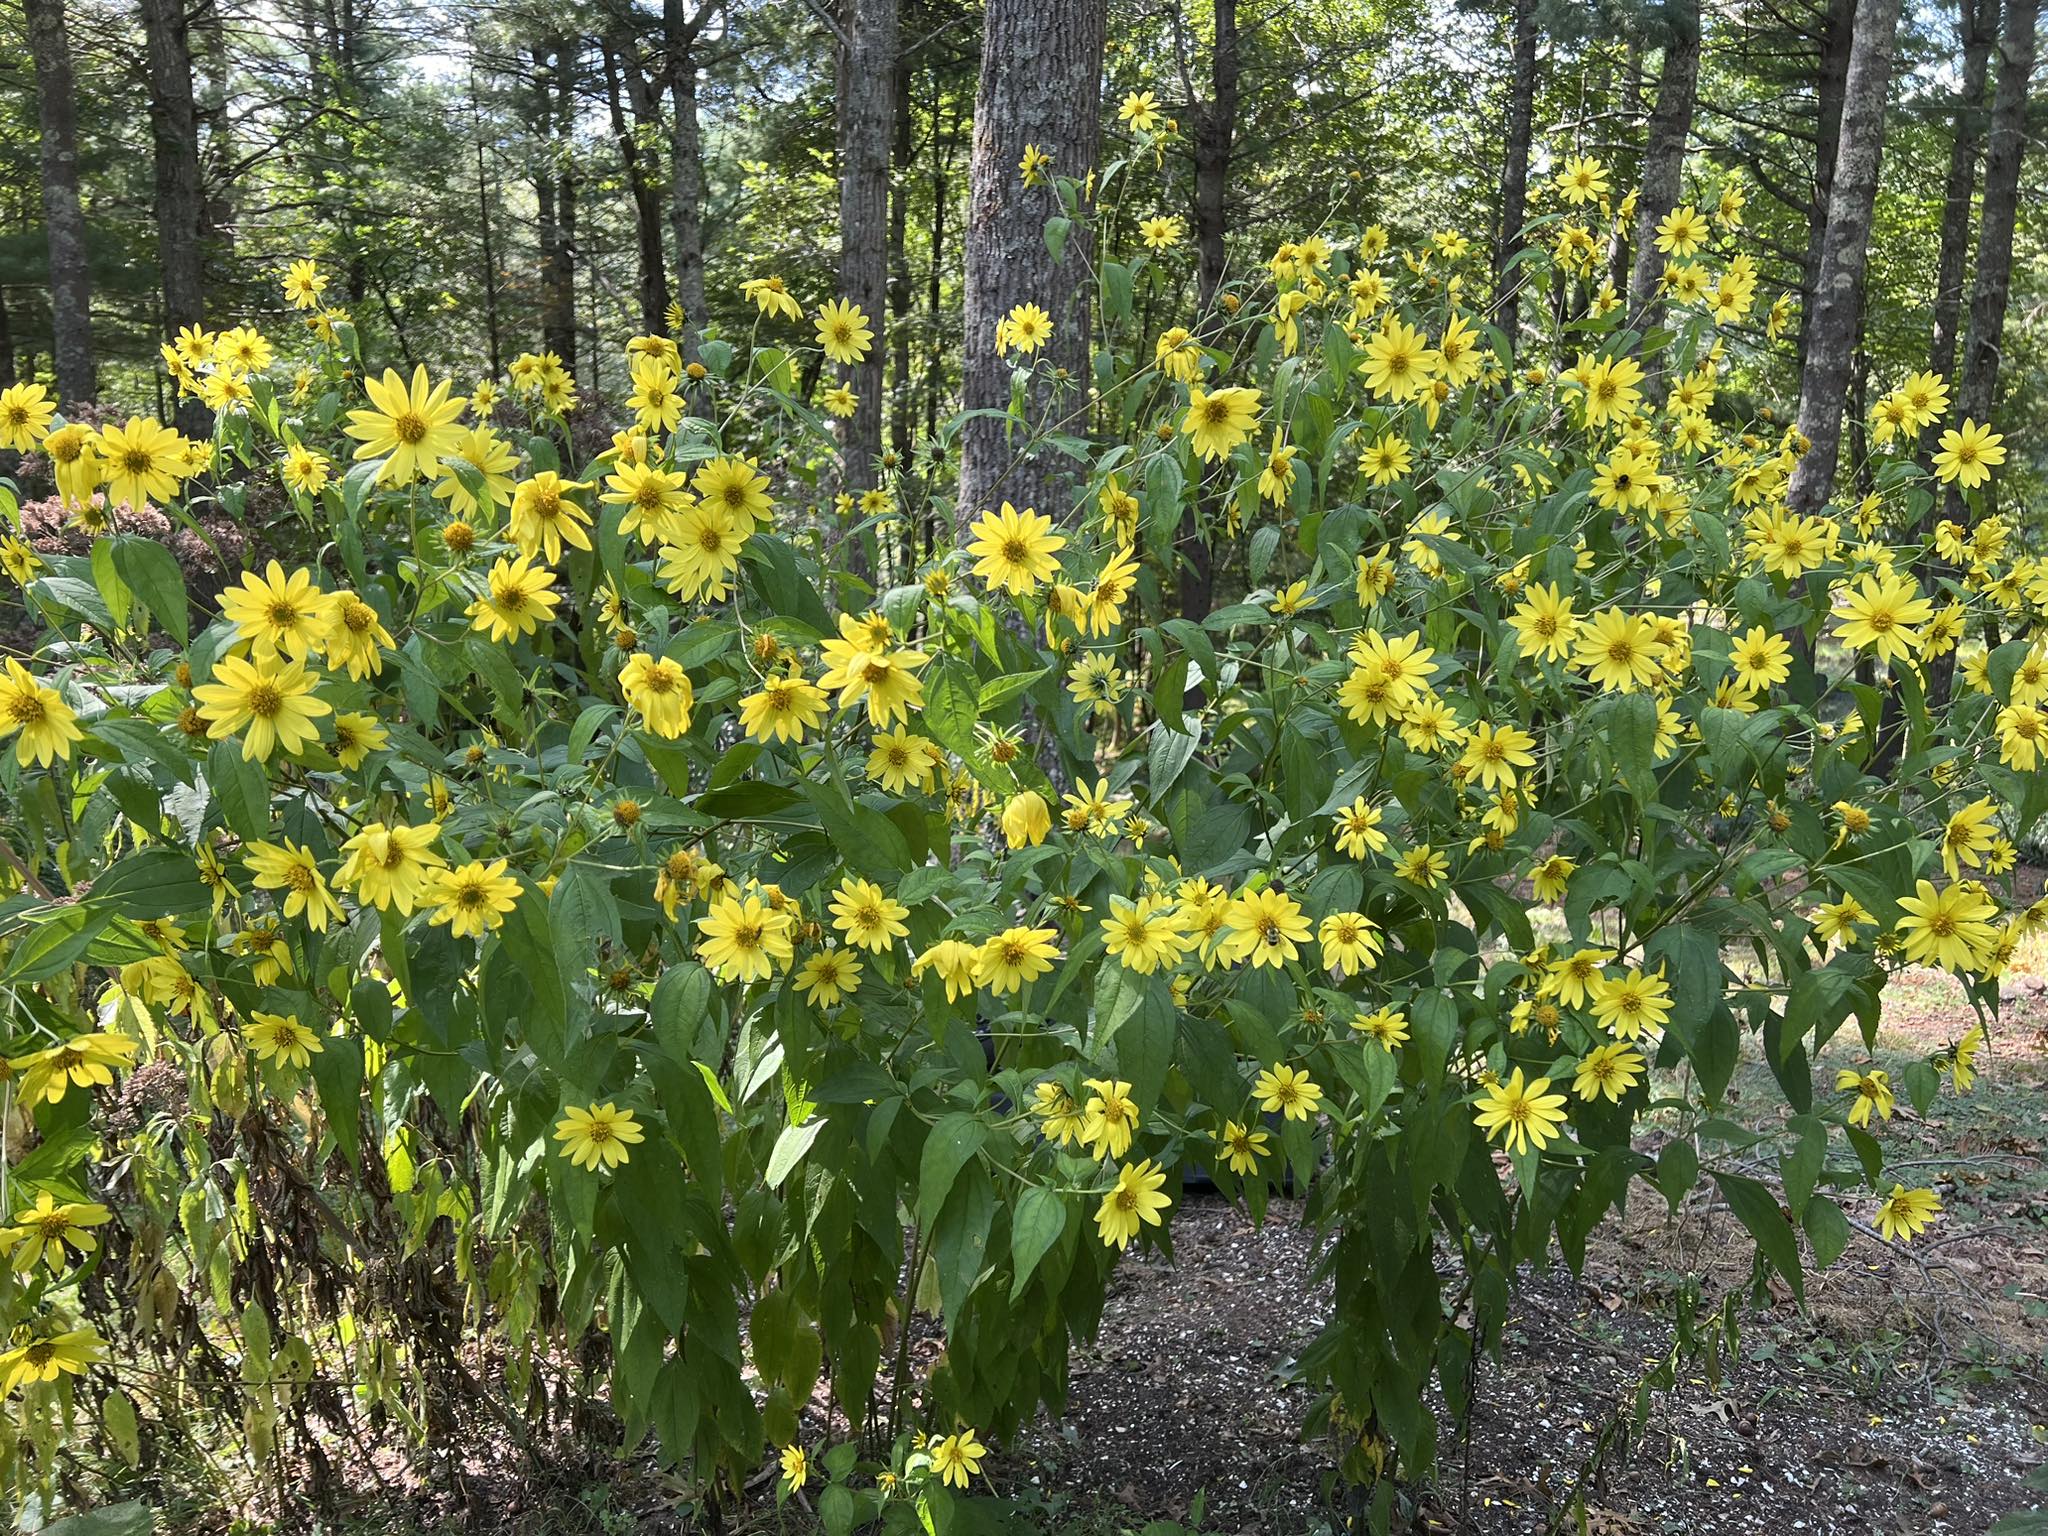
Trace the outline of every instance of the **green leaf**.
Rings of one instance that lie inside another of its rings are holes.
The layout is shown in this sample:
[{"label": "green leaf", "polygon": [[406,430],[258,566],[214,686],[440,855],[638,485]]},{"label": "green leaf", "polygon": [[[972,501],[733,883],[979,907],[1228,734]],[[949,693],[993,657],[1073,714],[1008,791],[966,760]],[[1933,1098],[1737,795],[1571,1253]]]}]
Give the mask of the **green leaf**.
[{"label": "green leaf", "polygon": [[1155,803],[1173,786],[1194,756],[1198,746],[1197,736],[1165,727],[1163,723],[1152,730],[1148,758],[1149,792]]},{"label": "green leaf", "polygon": [[3,980],[24,984],[45,980],[69,969],[80,960],[99,932],[108,924],[114,914],[85,904],[56,909],[35,923],[10,953]]},{"label": "green leaf", "polygon": [[937,1275],[942,1306],[949,1324],[958,1320],[983,1268],[996,1204],[990,1173],[977,1161],[962,1170],[932,1232],[932,1259]]},{"label": "green leaf", "polygon": [[186,587],[176,559],[168,548],[154,540],[132,535],[117,535],[109,541],[114,569],[132,593],[182,646],[189,644],[190,634]]},{"label": "green leaf", "polygon": [[1011,1291],[1012,1301],[1021,1295],[1041,1261],[1063,1234],[1067,1219],[1066,1203],[1058,1193],[1044,1186],[1033,1185],[1025,1188],[1011,1213],[1011,1245],[1014,1276]]},{"label": "green leaf", "polygon": [[208,755],[206,778],[226,826],[246,840],[266,839],[270,831],[269,783],[262,765],[244,757],[240,741],[230,738],[215,742]]},{"label": "green leaf", "polygon": [[118,629],[128,627],[134,603],[133,595],[115,569],[111,545],[103,539],[94,541],[90,551],[89,564],[100,597]]},{"label": "green leaf", "polygon": [[120,860],[93,884],[90,896],[94,903],[132,918],[144,919],[174,916],[207,907],[211,899],[209,889],[201,880],[196,862],[189,854],[167,847],[145,848]]},{"label": "green leaf", "polygon": [[1176,1032],[1175,1013],[1167,983],[1157,976],[1143,980],[1140,1005],[1115,1034],[1115,1052],[1118,1074],[1132,1083],[1132,1097],[1142,1114],[1155,1109],[1170,1069]]},{"label": "green leaf", "polygon": [[1019,673],[1007,674],[987,681],[979,688],[978,713],[984,718],[1012,699],[1026,692],[1040,680],[1050,674],[1051,667],[1043,667]]},{"label": "green leaf", "polygon": [[850,803],[837,786],[806,780],[803,789],[840,854],[864,876],[891,886],[914,864],[901,830],[887,817],[865,805]]},{"label": "green leaf", "polygon": [[1684,1197],[1698,1183],[1699,1161],[1697,1150],[1689,1140],[1679,1139],[1667,1144],[1659,1156],[1655,1176],[1657,1187],[1674,1213]]},{"label": "green leaf", "polygon": [[941,656],[927,672],[923,724],[932,736],[960,757],[969,758],[975,755],[974,729],[979,717],[978,693],[971,673],[956,661]]},{"label": "green leaf", "polygon": [[361,1043],[350,1036],[326,1036],[322,1038],[323,1049],[310,1057],[311,1069],[320,1102],[336,1143],[351,1166],[360,1168],[360,1101],[365,1072]]},{"label": "green leaf", "polygon": [[764,1177],[769,1189],[778,1188],[802,1159],[827,1123],[821,1118],[798,1125],[785,1126],[772,1149]]},{"label": "green leaf", "polygon": [[979,1115],[964,1111],[947,1114],[935,1124],[928,1135],[922,1152],[917,1200],[918,1219],[929,1226],[939,1215],[960,1171],[986,1144],[989,1127]]},{"label": "green leaf", "polygon": [[1816,1269],[1825,1269],[1833,1265],[1847,1246],[1852,1231],[1847,1219],[1835,1201],[1823,1196],[1813,1196],[1805,1204],[1802,1222],[1812,1247]]},{"label": "green leaf", "polygon": [[139,1501],[106,1506],[56,1520],[42,1527],[43,1536],[147,1536],[152,1529],[153,1520],[148,1508]]},{"label": "green leaf", "polygon": [[522,1011],[527,1027],[528,1043],[543,1063],[560,1067],[567,1016],[567,998],[554,944],[548,895],[535,885],[524,888],[502,928],[504,948],[529,986]]},{"label": "green leaf", "polygon": [[381,458],[354,464],[344,477],[342,484],[342,502],[345,510],[352,519],[360,513],[386,461]]},{"label": "green leaf", "polygon": [[835,1482],[821,1489],[818,1498],[818,1514],[820,1523],[827,1536],[850,1536],[855,1524],[856,1513],[854,1492],[844,1484]]},{"label": "green leaf", "polygon": [[1185,654],[1172,656],[1160,669],[1152,693],[1154,709],[1159,720],[1170,732],[1181,733],[1185,731],[1185,709],[1190,660]]},{"label": "green leaf", "polygon": [[1256,530],[1250,544],[1248,559],[1248,575],[1252,584],[1257,585],[1263,582],[1279,543],[1280,531],[1276,524],[1264,523]]},{"label": "green leaf", "polygon": [[666,1054],[678,1065],[691,1065],[696,1058],[698,1029],[708,1012],[712,992],[711,977],[700,965],[672,965],[663,972],[650,1001],[650,1013],[657,1040]]},{"label": "green leaf", "polygon": [[1767,1260],[1790,1285],[1796,1296],[1803,1300],[1803,1275],[1793,1229],[1781,1210],[1777,1200],[1763,1183],[1742,1176],[1716,1171],[1714,1178],[1731,1210],[1751,1234]]},{"label": "green leaf", "polygon": [[1614,696],[1606,705],[1604,727],[1619,772],[1638,802],[1643,803],[1652,798],[1656,787],[1654,764],[1654,741],[1659,713],[1656,700],[1647,693],[1631,693]]}]

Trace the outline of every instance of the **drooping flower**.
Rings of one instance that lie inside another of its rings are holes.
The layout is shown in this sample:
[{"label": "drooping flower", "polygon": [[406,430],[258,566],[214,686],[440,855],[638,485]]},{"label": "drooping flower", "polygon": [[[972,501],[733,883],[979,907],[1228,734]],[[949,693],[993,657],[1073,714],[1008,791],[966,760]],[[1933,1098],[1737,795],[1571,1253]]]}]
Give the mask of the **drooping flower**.
[{"label": "drooping flower", "polygon": [[9,657],[0,670],[0,740],[16,734],[15,751],[19,766],[49,766],[53,760],[69,761],[72,745],[84,738],[75,723],[76,713],[56,690],[41,683],[19,662]]},{"label": "drooping flower", "polygon": [[1160,1225],[1162,1212],[1172,1204],[1162,1192],[1166,1174],[1149,1159],[1136,1164],[1120,1166],[1116,1183],[1103,1196],[1096,1217],[1099,1236],[1105,1245],[1124,1250],[1139,1231],[1141,1224]]}]

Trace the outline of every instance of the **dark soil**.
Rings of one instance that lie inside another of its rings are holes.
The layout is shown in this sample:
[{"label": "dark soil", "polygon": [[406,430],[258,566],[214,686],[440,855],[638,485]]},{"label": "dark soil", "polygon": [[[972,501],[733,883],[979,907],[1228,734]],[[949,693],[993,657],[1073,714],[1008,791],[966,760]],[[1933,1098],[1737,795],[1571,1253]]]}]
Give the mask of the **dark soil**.
[{"label": "dark soil", "polygon": [[[2020,1478],[2048,1455],[2041,1431],[2048,1391],[2037,1371],[1982,1362],[1942,1380],[1915,1366],[1929,1340],[1905,1333],[1863,1358],[1784,1304],[1744,1323],[1744,1356],[1716,1387],[1694,1369],[1673,1393],[1654,1396],[1648,1422],[1588,1485],[1589,1523],[1604,1532],[1976,1532],[2029,1500]],[[1262,1232],[1224,1202],[1189,1200],[1174,1220],[1177,1265],[1153,1259],[1123,1265],[1099,1342],[1077,1363],[1067,1419],[1041,1428],[1011,1454],[1032,1468],[1018,1477],[1071,1518],[1102,1504],[1123,1523],[1187,1519],[1199,1492],[1205,1531],[1294,1533],[1340,1518],[1322,1491],[1328,1455],[1294,1430],[1309,1395],[1288,1381],[1288,1362],[1322,1319],[1323,1306],[1308,1289],[1309,1239],[1280,1206]],[[1466,1445],[1446,1444],[1442,1480],[1422,1501],[1427,1529],[1479,1533],[1538,1532],[1567,1507],[1598,1437],[1614,1421],[1632,1425],[1637,1381],[1672,1345],[1672,1329],[1660,1314],[1670,1255],[1661,1209],[1594,1247],[1581,1282],[1561,1269],[1525,1275],[1499,1365],[1487,1374]],[[1930,1314],[1902,1303],[1867,1321],[1904,1330]],[[1746,1248],[1728,1217],[1711,1216],[1709,1247]],[[1871,1263],[1856,1251],[1843,1264]]]},{"label": "dark soil", "polygon": [[[1779,1282],[1754,1292],[1750,1240],[1703,1185],[1673,1214],[1647,1185],[1592,1239],[1581,1277],[1558,1267],[1523,1271],[1497,1362],[1486,1365],[1466,1439],[1445,1421],[1438,1480],[1410,1493],[1415,1530],[1497,1536],[1587,1531],[1591,1536],[1978,1535],[2004,1515],[2048,1500],[2023,1480],[2048,1460],[2048,1167],[2048,994],[2037,979],[2048,945],[2026,946],[1970,1095],[1943,1092],[1923,1118],[1902,1100],[1881,1134],[1898,1177],[1932,1185],[1944,1201],[1941,1221],[1910,1246],[1885,1245],[1866,1225],[1876,1202],[1867,1192],[1837,1191],[1857,1229],[1841,1261],[1808,1279],[1802,1304]],[[1263,1228],[1217,1196],[1188,1191],[1172,1218],[1174,1258],[1136,1250],[1120,1265],[1098,1339],[1075,1350],[1068,1413],[991,1450],[985,1490],[1011,1536],[1183,1536],[1147,1526],[1162,1520],[1208,1536],[1318,1536],[1345,1528],[1331,1446],[1298,1431],[1311,1397],[1293,1364],[1329,1308],[1296,1206],[1276,1201]],[[384,1532],[490,1530],[497,1536],[665,1536],[699,1531],[684,1483],[656,1471],[646,1450],[617,1461],[602,1453],[616,1426],[557,1424],[561,1452],[526,1465],[490,1423],[472,1424],[424,1452],[381,1434],[347,1526]],[[1815,1063],[1821,1095],[1839,1064],[1876,1062],[1893,1072],[1950,1044],[1970,1019],[1948,978],[1914,971],[1887,989],[1884,1029],[1873,1051],[1849,1029]],[[1696,1360],[1635,1419],[1639,1383],[1674,1348],[1674,1297],[1696,1275],[1702,1321],[1736,1296],[1740,1346],[1715,1377]],[[813,1536],[802,1501],[776,1508],[773,1463],[763,1462],[729,1531]],[[1763,1128],[1785,1109],[1762,1064],[1746,1061],[1734,1082],[1729,1111]],[[848,1433],[819,1398],[804,1428],[811,1447]],[[918,1318],[912,1359],[926,1367],[940,1345],[934,1320]]]},{"label": "dark soil", "polygon": [[[1483,1534],[1580,1529],[1571,1499],[1583,1485],[1591,1533],[1979,1533],[2006,1513],[2048,1502],[2022,1480],[2048,1458],[2048,1168],[2041,1155],[2048,1132],[2048,995],[2023,962],[1967,1097],[1944,1093],[1922,1118],[1902,1100],[1882,1135],[1899,1178],[1933,1184],[1945,1203],[1942,1221],[1911,1246],[1885,1245],[1866,1225],[1875,1200],[1840,1192],[1858,1231],[1841,1262],[1809,1278],[1803,1307],[1777,1281],[1750,1307],[1752,1243],[1703,1187],[1675,1212],[1639,1186],[1625,1215],[1596,1232],[1578,1280],[1562,1267],[1524,1272],[1498,1362],[1487,1369],[1465,1443],[1446,1424],[1439,1483],[1419,1493],[1423,1529]],[[1221,1200],[1190,1195],[1174,1215],[1175,1264],[1151,1253],[1121,1266],[1099,1340],[1077,1358],[1069,1413],[1005,1455],[1007,1486],[1079,1527],[1177,1521],[1219,1532],[1297,1533],[1342,1520],[1325,1487],[1332,1454],[1295,1432],[1309,1397],[1289,1368],[1327,1311],[1313,1283],[1311,1238],[1278,1202],[1263,1230]],[[1887,990],[1884,1026],[1874,1053],[1850,1029],[1816,1066],[1822,1093],[1841,1063],[1874,1060],[1892,1071],[1949,1045],[1971,1020],[1949,978],[1915,971]],[[1740,1296],[1740,1349],[1717,1383],[1695,1363],[1635,1428],[1636,1385],[1673,1348],[1673,1296],[1686,1275],[1700,1275],[1703,1315]],[[1737,1076],[1732,1106],[1783,1104],[1758,1063]]]}]

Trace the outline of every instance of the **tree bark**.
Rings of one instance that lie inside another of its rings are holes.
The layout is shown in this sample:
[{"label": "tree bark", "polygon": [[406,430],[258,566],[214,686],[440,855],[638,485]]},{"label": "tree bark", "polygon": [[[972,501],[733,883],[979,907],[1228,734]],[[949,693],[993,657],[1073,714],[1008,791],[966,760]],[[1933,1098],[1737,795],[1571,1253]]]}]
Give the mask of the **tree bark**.
[{"label": "tree bark", "polygon": [[709,3],[692,15],[682,0],[664,0],[665,74],[671,109],[670,136],[670,218],[674,251],[676,301],[684,312],[684,326],[678,341],[685,359],[693,359],[704,320],[705,300],[702,221],[705,190],[699,117],[696,43],[717,6]]},{"label": "tree bark", "polygon": [[[1045,240],[1046,221],[1064,214],[1056,181],[1069,177],[1078,189],[1094,166],[1100,142],[1100,84],[1106,32],[1106,0],[990,0],[986,10],[970,166],[970,203],[965,237],[964,402],[969,411],[1001,412],[1009,405],[1011,364],[995,351],[995,326],[1015,306],[1030,301],[1045,306],[1053,322],[1053,339],[1034,357],[1033,386],[1025,392],[1026,425],[1013,442],[1010,423],[989,415],[965,421],[956,517],[963,526],[997,500],[1037,508],[1060,522],[1071,509],[1075,481],[1055,450],[1026,443],[1024,434],[1085,424],[1089,331],[1088,281],[1092,241],[1078,221],[1071,229],[1060,260],[1054,260]],[[1051,175],[1027,189],[1018,168],[1028,145],[1051,157]],[[1046,375],[1064,369],[1063,388],[1055,390]]]},{"label": "tree bark", "polygon": [[1945,185],[1928,369],[1946,378],[1954,372],[1971,232],[1971,218],[1977,161],[1985,129],[1985,96],[1991,48],[1998,29],[1999,0],[1960,0],[1958,8],[1962,51],[1961,83],[1955,109],[1951,152]]},{"label": "tree bark", "polygon": [[[927,441],[937,441],[946,352],[942,305],[942,279],[945,271],[946,217],[950,193],[948,170],[954,141],[947,132],[944,113],[945,95],[937,69],[931,75],[932,150],[931,155],[932,222],[929,259],[926,272],[924,421]],[[930,494],[926,494],[922,546],[927,558],[935,550],[938,538],[937,522]]]},{"label": "tree bark", "polygon": [[35,71],[39,120],[43,203],[51,287],[53,356],[58,397],[66,404],[89,402],[96,396],[96,383],[90,324],[90,278],[79,186],[74,93],[63,0],[24,0],[29,44]]},{"label": "tree bark", "polygon": [[[916,407],[911,358],[912,281],[907,250],[910,180],[916,157],[911,91],[912,72],[906,58],[899,57],[892,79],[893,144],[892,151],[893,174],[890,195],[888,281],[890,375],[888,423],[889,449],[900,477],[907,485],[912,459]],[[913,521],[905,517],[903,538],[907,564],[916,561]]]},{"label": "tree bark", "polygon": [[1802,293],[1796,351],[1802,373],[1807,353],[1839,146],[1848,68],[1858,0],[1829,0],[1818,42],[1816,74],[1816,116],[1813,194],[1808,206],[1808,239],[1802,262],[1801,287]]},{"label": "tree bark", "polygon": [[843,490],[856,495],[876,485],[882,438],[889,216],[889,176],[898,45],[898,0],[845,0],[843,41],[836,51],[840,253],[837,297],[860,308],[875,334],[863,362],[843,366],[839,376],[856,394],[856,411],[838,423]]},{"label": "tree bark", "polygon": [[[1197,253],[1198,321],[1205,333],[1213,330],[1223,318],[1216,302],[1227,272],[1228,197],[1241,83],[1242,59],[1236,0],[1214,0],[1215,39],[1212,46],[1209,99],[1195,106],[1195,214]],[[1204,524],[1213,520],[1214,507],[1201,498],[1184,513],[1177,537],[1181,616],[1200,622],[1213,607],[1214,557],[1204,532]]]},{"label": "tree bark", "polygon": [[1817,511],[1830,493],[1836,469],[1853,352],[1860,334],[1869,238],[1884,140],[1885,111],[1902,0],[1858,0],[1828,217],[1803,369],[1798,426],[1811,445],[1792,473],[1787,504],[1797,513]]},{"label": "tree bark", "polygon": [[543,144],[543,163],[535,180],[541,265],[543,347],[559,356],[572,378],[576,370],[575,253],[576,194],[569,137],[573,124],[575,43],[564,38],[534,48],[539,133]]},{"label": "tree bark", "polygon": [[1660,10],[1662,58],[1657,96],[1649,120],[1634,230],[1634,262],[1628,285],[1628,303],[1639,329],[1649,330],[1658,312],[1657,296],[1665,258],[1656,248],[1657,225],[1679,205],[1683,184],[1683,168],[1692,127],[1701,55],[1701,17],[1699,0],[1669,0]]},{"label": "tree bark", "polygon": [[[1609,163],[1612,183],[1620,187],[1638,186],[1642,169],[1640,152],[1632,147],[1638,120],[1647,134],[1648,120],[1641,110],[1645,51],[1642,18],[1623,11],[1616,19],[1627,31],[1625,59],[1621,85],[1616,97],[1614,136],[1618,138]],[[1613,224],[1602,270],[1617,295],[1627,296],[1632,265],[1632,227],[1624,227],[1618,219]],[[1603,100],[1612,71],[1603,54],[1594,89],[1588,92],[1586,100]],[[1590,276],[1577,284],[1589,301],[1592,290]]]},{"label": "tree bark", "polygon": [[[183,0],[140,0],[147,41],[147,67],[155,181],[154,198],[165,331],[203,324],[204,292],[201,241],[202,197],[197,120],[186,14]],[[207,429],[207,413],[202,403],[190,398],[178,406],[178,426],[190,435],[203,435]]]},{"label": "tree bark", "polygon": [[487,175],[481,115],[477,101],[474,74],[469,81],[478,202],[482,273],[485,295],[485,311],[488,351],[492,378],[503,375],[501,327],[497,260],[491,221],[491,180]]},{"label": "tree bark", "polygon": [[1503,333],[1512,352],[1518,328],[1521,275],[1510,270],[1510,263],[1523,247],[1523,226],[1526,216],[1528,176],[1538,64],[1538,0],[1513,0],[1511,19],[1511,80],[1500,196],[1500,222],[1493,266],[1494,305],[1491,320]]},{"label": "tree bark", "polygon": [[1962,368],[1959,414],[1987,422],[1995,410],[2005,320],[2010,297],[2014,242],[2030,83],[2036,56],[2039,0],[2007,0],[1999,38],[1999,66],[1986,143],[1983,196],[1974,279]]},{"label": "tree bark", "polygon": [[663,204],[650,160],[639,137],[651,110],[649,87],[637,55],[637,40],[629,35],[606,37],[600,41],[609,121],[619,152],[635,217],[637,293],[643,333],[664,335],[669,298],[663,243]]}]

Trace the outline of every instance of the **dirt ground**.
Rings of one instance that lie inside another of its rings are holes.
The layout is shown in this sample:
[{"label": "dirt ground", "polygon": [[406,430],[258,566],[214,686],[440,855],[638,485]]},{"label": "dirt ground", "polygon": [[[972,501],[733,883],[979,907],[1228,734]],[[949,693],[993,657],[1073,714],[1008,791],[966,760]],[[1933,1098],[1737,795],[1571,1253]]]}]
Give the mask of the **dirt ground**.
[{"label": "dirt ground", "polygon": [[[1875,1200],[1843,1195],[1858,1230],[1838,1265],[1809,1279],[1803,1308],[1781,1285],[1741,1317],[1739,1352],[1716,1383],[1693,1367],[1588,1474],[1590,1452],[1619,1422],[1633,1426],[1637,1382],[1672,1348],[1672,1297],[1688,1275],[1701,1276],[1703,1314],[1750,1286],[1750,1240],[1703,1188],[1672,1214],[1647,1185],[1590,1241],[1585,1272],[1524,1270],[1498,1364],[1486,1367],[1466,1440],[1446,1435],[1438,1481],[1415,1491],[1415,1530],[1501,1536],[1586,1530],[1590,1536],[1977,1535],[2004,1515],[2048,1500],[2022,1481],[2048,1457],[2048,943],[2023,948],[1971,1094],[1942,1093],[1923,1119],[1903,1100],[1882,1133],[1893,1171],[1942,1195],[1942,1221],[1909,1247],[1886,1245],[1866,1226]],[[1329,1307],[1296,1209],[1277,1201],[1262,1229],[1217,1196],[1188,1193],[1173,1216],[1174,1260],[1136,1251],[1121,1265],[1097,1340],[1075,1351],[1069,1412],[991,1450],[984,1490],[1006,1536],[1321,1536],[1344,1527],[1330,1488],[1331,1447],[1298,1434],[1309,1396],[1292,1364]],[[492,1529],[500,1536],[678,1536],[693,1531],[681,1485],[655,1471],[645,1453],[522,1473],[505,1449],[425,1459],[395,1449],[362,1516],[381,1533]],[[1815,1064],[1822,1093],[1839,1064],[1877,1062],[1893,1072],[1950,1045],[1971,1017],[1948,977],[1911,971],[1886,990],[1884,1025],[1874,1052],[1849,1028]],[[763,1464],[731,1533],[812,1536],[801,1504],[775,1508],[773,1466]],[[1762,1064],[1747,1062],[1734,1080],[1730,1112],[1760,1126],[1786,1111]],[[819,1410],[806,1439],[844,1436]],[[1582,1528],[1571,1503],[1583,1480],[1587,1507]],[[938,1347],[932,1325],[922,1321],[921,1346]]]},{"label": "dirt ground", "polygon": [[[1744,1315],[1738,1357],[1716,1387],[1696,1369],[1654,1400],[1646,1425],[1587,1484],[1587,1525],[1593,1533],[1979,1533],[2010,1512],[2048,1501],[2021,1481],[2048,1457],[2048,1168],[2041,1155],[2048,1124],[2048,987],[2021,973],[1969,1097],[1943,1096],[1922,1120],[1903,1102],[1884,1136],[1895,1167],[1934,1185],[1945,1203],[1944,1221],[1910,1248],[1893,1247],[1860,1230],[1836,1267],[1810,1279],[1805,1310],[1780,1286],[1770,1307]],[[1295,1433],[1310,1394],[1291,1382],[1290,1363],[1324,1316],[1308,1234],[1278,1205],[1262,1231],[1220,1199],[1190,1197],[1174,1217],[1175,1264],[1151,1255],[1122,1266],[1097,1344],[1076,1359],[1070,1412],[1003,1458],[1030,1467],[1006,1480],[1061,1527],[1110,1529],[1174,1521],[1212,1532],[1307,1533],[1340,1518],[1324,1491],[1329,1453]],[[1636,1384],[1672,1345],[1669,1300],[1683,1273],[1701,1273],[1708,1306],[1748,1284],[1750,1241],[1702,1189],[1672,1217],[1653,1192],[1638,1190],[1625,1217],[1594,1236],[1583,1276],[1525,1270],[1498,1366],[1487,1371],[1466,1442],[1446,1442],[1439,1484],[1421,1493],[1423,1529],[1484,1535],[1546,1531],[1567,1509],[1597,1438],[1617,1420],[1632,1424]],[[1891,988],[1875,1059],[1894,1068],[1949,1044],[1969,1018],[1947,978],[1918,972]],[[1829,1046],[1820,1070],[1865,1056],[1853,1029]],[[1758,1105],[1770,1100],[1760,1068],[1748,1068]]]}]

